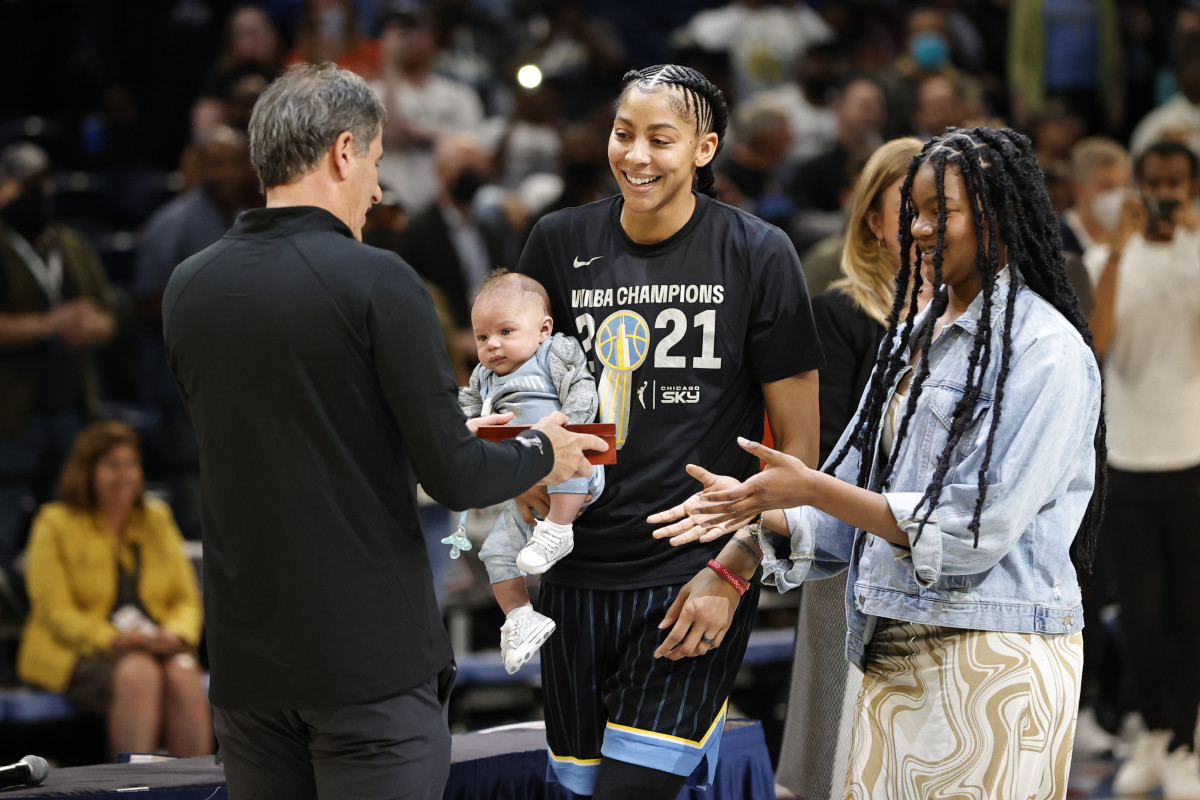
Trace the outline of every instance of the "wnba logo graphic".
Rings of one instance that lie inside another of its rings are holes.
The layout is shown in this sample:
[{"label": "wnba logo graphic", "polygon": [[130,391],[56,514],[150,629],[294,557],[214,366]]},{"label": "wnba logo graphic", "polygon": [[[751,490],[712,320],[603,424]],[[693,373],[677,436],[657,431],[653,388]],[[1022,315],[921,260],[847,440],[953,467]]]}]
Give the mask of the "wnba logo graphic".
[{"label": "wnba logo graphic", "polygon": [[612,313],[600,326],[595,337],[597,355],[604,368],[600,377],[598,388],[600,400],[600,421],[614,423],[616,427],[616,442],[618,449],[624,444],[627,435],[629,411],[631,399],[631,373],[644,362],[649,350],[649,329],[645,319],[635,312],[623,310]]}]

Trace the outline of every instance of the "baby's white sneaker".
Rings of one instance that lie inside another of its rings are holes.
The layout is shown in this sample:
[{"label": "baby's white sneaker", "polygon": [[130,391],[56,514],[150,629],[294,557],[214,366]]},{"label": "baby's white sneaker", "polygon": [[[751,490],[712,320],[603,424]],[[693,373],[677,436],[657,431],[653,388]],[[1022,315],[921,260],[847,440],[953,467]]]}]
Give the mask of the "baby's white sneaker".
[{"label": "baby's white sneaker", "polygon": [[543,519],[537,523],[529,541],[519,553],[516,560],[517,566],[526,574],[540,574],[544,572],[570,553],[573,549],[574,544],[572,524],[562,525]]},{"label": "baby's white sneaker", "polygon": [[1200,761],[1190,748],[1180,747],[1166,755],[1164,767],[1162,786],[1164,800],[1200,800]]},{"label": "baby's white sneaker", "polygon": [[532,656],[553,633],[556,626],[553,620],[535,611],[530,604],[511,610],[501,628],[501,650],[506,671],[510,674],[514,674],[530,660]]}]

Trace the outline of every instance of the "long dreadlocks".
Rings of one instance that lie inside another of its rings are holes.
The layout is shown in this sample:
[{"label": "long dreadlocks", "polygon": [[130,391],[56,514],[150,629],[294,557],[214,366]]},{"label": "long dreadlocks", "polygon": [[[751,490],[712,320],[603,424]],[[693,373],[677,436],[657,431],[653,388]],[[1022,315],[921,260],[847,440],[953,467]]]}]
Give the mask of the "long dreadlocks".
[{"label": "long dreadlocks", "polygon": [[[969,130],[952,128],[928,143],[912,160],[901,188],[900,237],[902,260],[885,340],[892,346],[881,348],[857,428],[826,469],[832,473],[854,448],[863,454],[857,483],[866,487],[879,456],[877,431],[882,422],[890,387],[904,368],[910,343],[921,354],[891,453],[879,471],[877,483],[882,492],[888,489],[900,448],[930,370],[929,353],[935,326],[926,323],[914,335],[917,301],[923,279],[913,257],[912,224],[915,214],[911,188],[917,171],[927,163],[934,169],[937,207],[936,244],[933,260],[935,293],[926,319],[937,320],[948,306],[949,292],[941,283],[946,227],[945,170],[956,169],[961,175],[969,201],[977,241],[975,261],[982,285],[982,308],[966,367],[965,388],[953,411],[948,439],[913,516],[922,513],[917,539],[937,508],[954,449],[970,426],[983,389],[985,372],[994,365],[992,323],[1002,243],[1008,248],[1008,262],[1018,268],[1027,286],[1054,306],[1092,348],[1092,336],[1066,275],[1058,225],[1028,138],[1011,130],[979,127]],[[992,417],[978,478],[978,494],[969,528],[978,547],[980,521],[987,494],[986,474],[989,468],[1011,360],[1013,316],[1018,282],[1012,280],[1005,295]],[[1106,488],[1106,436],[1102,411],[1095,431],[1095,488],[1072,548],[1073,562],[1082,570],[1091,571]]]}]

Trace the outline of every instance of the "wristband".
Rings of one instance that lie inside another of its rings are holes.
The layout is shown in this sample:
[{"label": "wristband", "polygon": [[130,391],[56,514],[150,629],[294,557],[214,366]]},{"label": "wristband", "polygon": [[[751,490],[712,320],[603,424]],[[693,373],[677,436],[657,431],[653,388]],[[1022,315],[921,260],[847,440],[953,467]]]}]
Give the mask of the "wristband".
[{"label": "wristband", "polygon": [[711,569],[731,584],[741,597],[749,587],[749,581],[738,576],[723,564],[715,559],[710,559],[707,563],[707,567]]}]

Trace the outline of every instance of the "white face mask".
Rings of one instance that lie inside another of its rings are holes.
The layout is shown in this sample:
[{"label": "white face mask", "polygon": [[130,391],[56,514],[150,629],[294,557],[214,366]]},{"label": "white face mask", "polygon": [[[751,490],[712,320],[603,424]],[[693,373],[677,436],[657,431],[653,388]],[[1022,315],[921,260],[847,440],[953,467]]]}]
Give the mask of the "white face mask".
[{"label": "white face mask", "polygon": [[1118,226],[1126,190],[1122,188],[1115,188],[1096,195],[1091,204],[1091,213],[1094,220],[1107,231],[1114,231]]}]

